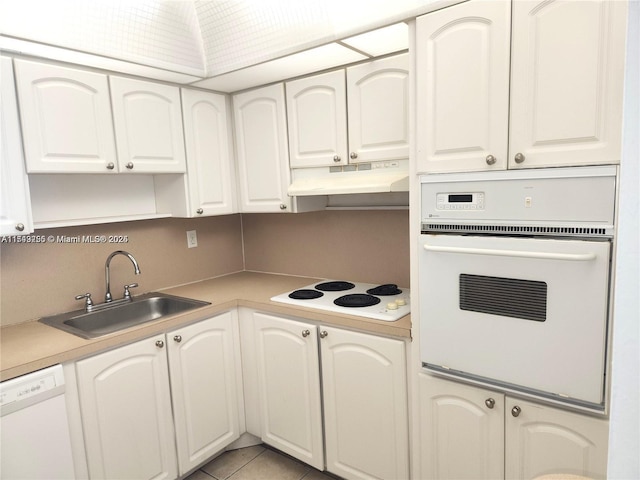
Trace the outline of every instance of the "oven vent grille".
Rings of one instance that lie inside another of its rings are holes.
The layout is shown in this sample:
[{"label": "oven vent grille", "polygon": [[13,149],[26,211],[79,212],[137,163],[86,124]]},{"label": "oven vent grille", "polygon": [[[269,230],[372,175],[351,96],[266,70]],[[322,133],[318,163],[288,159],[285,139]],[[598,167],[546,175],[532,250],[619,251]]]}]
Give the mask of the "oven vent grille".
[{"label": "oven vent grille", "polygon": [[464,310],[541,322],[546,321],[547,301],[547,283],[539,281],[466,274],[459,274],[459,303],[460,309]]},{"label": "oven vent grille", "polygon": [[542,226],[493,225],[460,224],[442,224],[422,223],[422,233],[435,232],[450,232],[455,233],[460,232],[473,233],[502,234],[541,235],[554,235],[587,236],[591,237],[596,236],[611,236],[607,228],[596,227]]}]

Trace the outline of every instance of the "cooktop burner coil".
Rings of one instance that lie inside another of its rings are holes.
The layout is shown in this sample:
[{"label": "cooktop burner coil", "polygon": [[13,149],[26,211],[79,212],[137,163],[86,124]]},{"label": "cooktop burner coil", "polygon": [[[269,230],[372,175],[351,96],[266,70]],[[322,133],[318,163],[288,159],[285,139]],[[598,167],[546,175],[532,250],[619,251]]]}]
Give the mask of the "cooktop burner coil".
[{"label": "cooktop burner coil", "polygon": [[344,291],[352,289],[355,287],[355,284],[345,281],[328,281],[330,282],[325,282],[315,285],[315,288],[318,290],[330,292],[340,291]]},{"label": "cooktop burner coil", "polygon": [[293,291],[289,294],[289,298],[300,300],[309,300],[318,298],[323,296],[324,294],[320,291],[313,289],[301,289]]},{"label": "cooktop burner coil", "polygon": [[374,305],[380,303],[380,299],[374,296],[366,294],[349,294],[340,297],[334,300],[334,304],[344,307],[366,307]]}]

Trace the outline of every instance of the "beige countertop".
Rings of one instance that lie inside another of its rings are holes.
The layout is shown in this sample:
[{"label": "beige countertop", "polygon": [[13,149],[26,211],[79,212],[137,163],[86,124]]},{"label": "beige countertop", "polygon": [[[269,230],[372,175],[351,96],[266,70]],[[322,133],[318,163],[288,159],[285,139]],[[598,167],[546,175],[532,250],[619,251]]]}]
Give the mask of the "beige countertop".
[{"label": "beige countertop", "polygon": [[88,340],[35,321],[0,328],[0,380],[5,380],[56,364],[76,360],[98,352],[170,330],[240,306],[308,320],[320,324],[332,325],[384,335],[409,338],[411,325],[410,314],[394,322],[365,319],[356,316],[325,312],[273,302],[269,298],[281,293],[305,286],[321,279],[251,272],[242,272],[162,290],[165,293],[211,302],[211,305],[127,329],[95,339]]}]

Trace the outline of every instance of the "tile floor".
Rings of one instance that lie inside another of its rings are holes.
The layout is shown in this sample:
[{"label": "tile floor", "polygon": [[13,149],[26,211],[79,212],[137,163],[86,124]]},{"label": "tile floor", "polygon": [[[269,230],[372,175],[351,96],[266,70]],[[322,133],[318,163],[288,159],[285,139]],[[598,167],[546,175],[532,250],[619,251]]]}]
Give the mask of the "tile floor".
[{"label": "tile floor", "polygon": [[205,465],[184,480],[304,480],[336,480],[337,477],[330,476],[286,455],[260,445],[229,451],[224,453]]}]

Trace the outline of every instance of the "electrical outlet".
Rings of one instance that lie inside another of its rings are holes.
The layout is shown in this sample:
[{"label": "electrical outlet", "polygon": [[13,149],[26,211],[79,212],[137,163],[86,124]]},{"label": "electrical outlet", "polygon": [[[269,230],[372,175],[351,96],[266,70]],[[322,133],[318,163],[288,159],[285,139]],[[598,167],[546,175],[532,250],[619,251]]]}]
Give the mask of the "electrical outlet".
[{"label": "electrical outlet", "polygon": [[196,230],[186,231],[187,239],[187,244],[188,248],[193,248],[198,246]]}]

